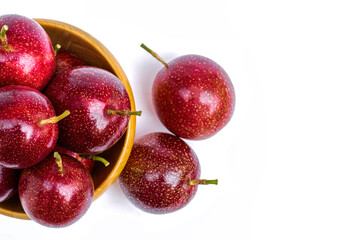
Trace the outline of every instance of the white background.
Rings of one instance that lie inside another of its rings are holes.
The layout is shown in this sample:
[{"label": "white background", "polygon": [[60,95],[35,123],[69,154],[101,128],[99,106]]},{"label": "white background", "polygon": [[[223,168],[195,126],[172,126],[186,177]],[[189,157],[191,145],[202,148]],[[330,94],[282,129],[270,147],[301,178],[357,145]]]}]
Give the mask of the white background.
[{"label": "white background", "polygon": [[204,55],[218,62],[230,76],[236,89],[236,110],[231,122],[214,137],[201,141],[187,141],[198,155],[202,168],[202,178],[219,178],[219,186],[201,186],[195,197],[189,205],[175,213],[164,215],[147,214],[135,208],[123,195],[117,182],[92,205],[84,217],[70,227],[59,229],[47,228],[31,222],[0,215],[0,239],[158,239],[205,239],[360,239],[360,151],[360,93],[360,7],[356,1],[308,0],[295,1],[283,0],[216,1],[212,0],[150,1],[88,1],[20,1],[12,0],[2,4],[0,14],[16,13],[35,18],[48,18],[67,22],[86,31],[102,42],[118,60],[128,77],[134,93],[137,107],[144,112],[138,119],[136,138],[146,133],[154,131],[166,131],[157,118],[151,104],[151,89],[153,77],[163,67],[139,46],[144,42],[168,61],[183,54],[194,53]]}]

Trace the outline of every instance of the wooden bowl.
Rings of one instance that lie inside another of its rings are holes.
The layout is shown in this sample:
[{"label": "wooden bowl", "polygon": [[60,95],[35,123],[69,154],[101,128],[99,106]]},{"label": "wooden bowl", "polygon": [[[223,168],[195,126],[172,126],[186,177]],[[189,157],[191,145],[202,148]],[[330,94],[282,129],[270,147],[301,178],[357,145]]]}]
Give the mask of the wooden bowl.
[{"label": "wooden bowl", "polygon": [[[85,61],[87,65],[94,66],[108,70],[117,76],[124,85],[129,95],[131,103],[131,110],[135,110],[135,104],[133,94],[127,78],[124,72],[118,62],[105,46],[93,37],[80,29],[66,23],[53,20],[43,19],[35,19],[45,30],[51,38],[53,45],[59,43],[63,49],[73,52]],[[94,193],[94,201],[113,184],[123,169],[129,157],[134,142],[136,123],[136,116],[131,116],[127,130],[123,137],[112,147],[108,150],[98,155],[107,159],[111,163],[107,167],[97,162],[91,174],[94,181],[95,192]],[[11,217],[23,219],[30,219],[22,208],[17,194],[7,201],[0,203],[0,214],[6,215]]]}]

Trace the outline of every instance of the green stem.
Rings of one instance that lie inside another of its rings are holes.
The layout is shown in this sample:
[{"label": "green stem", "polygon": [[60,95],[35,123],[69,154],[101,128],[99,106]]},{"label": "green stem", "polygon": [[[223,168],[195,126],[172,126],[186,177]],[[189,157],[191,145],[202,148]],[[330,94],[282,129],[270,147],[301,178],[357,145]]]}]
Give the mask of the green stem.
[{"label": "green stem", "polygon": [[141,47],[144,49],[148,52],[155,58],[159,61],[164,64],[167,69],[168,67],[168,63],[163,60],[157,53],[153,51],[144,44],[142,42]]},{"label": "green stem", "polygon": [[39,122],[39,126],[42,126],[46,124],[52,123],[56,123],[58,122],[70,114],[70,111],[69,110],[65,110],[61,115],[57,116],[47,119],[42,120]]},{"label": "green stem", "polygon": [[7,25],[3,25],[1,29],[0,35],[2,46],[6,48],[8,45],[6,34],[7,29],[8,31],[8,27]]},{"label": "green stem", "polygon": [[97,161],[98,161],[104,164],[104,166],[108,166],[110,164],[106,159],[99,156],[91,156],[90,160],[91,159]]},{"label": "green stem", "polygon": [[213,184],[217,185],[218,184],[218,180],[217,179],[213,180],[199,179],[192,179],[188,181],[188,184],[191,185],[200,185],[198,184],[204,185]]},{"label": "green stem", "polygon": [[60,44],[56,44],[54,47],[54,52],[55,56],[56,56],[58,52],[61,47],[61,45]]},{"label": "green stem", "polygon": [[142,111],[138,111],[122,110],[117,110],[107,109],[107,114],[111,115],[114,114],[126,116],[134,115],[141,116]]},{"label": "green stem", "polygon": [[59,153],[58,152],[54,152],[53,156],[54,156],[56,162],[58,167],[58,171],[62,174],[60,175],[63,175],[63,168],[62,159]]}]

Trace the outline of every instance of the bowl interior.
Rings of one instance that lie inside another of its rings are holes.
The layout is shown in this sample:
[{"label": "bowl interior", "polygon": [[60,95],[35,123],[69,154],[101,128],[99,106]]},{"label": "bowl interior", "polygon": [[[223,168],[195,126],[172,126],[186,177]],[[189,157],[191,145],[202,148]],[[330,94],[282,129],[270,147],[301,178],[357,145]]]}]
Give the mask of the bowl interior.
[{"label": "bowl interior", "polygon": [[[135,111],[135,106],[133,94],[127,78],[121,67],[112,54],[100,42],[90,35],[80,29],[66,23],[53,20],[43,19],[35,19],[45,30],[51,38],[53,45],[59,43],[61,48],[74,53],[84,60],[88,65],[102,68],[111,72],[117,76],[124,85],[129,95],[131,104],[131,109]],[[94,201],[113,184],[123,169],[130,154],[134,140],[136,124],[136,116],[131,116],[127,130],[123,137],[113,146],[108,150],[98,155],[107,159],[111,164],[106,167],[97,162],[91,174],[94,181],[95,192],[94,193]],[[0,203],[0,214],[23,219],[29,219],[21,206],[18,196],[17,195],[12,198],[4,202]]]}]

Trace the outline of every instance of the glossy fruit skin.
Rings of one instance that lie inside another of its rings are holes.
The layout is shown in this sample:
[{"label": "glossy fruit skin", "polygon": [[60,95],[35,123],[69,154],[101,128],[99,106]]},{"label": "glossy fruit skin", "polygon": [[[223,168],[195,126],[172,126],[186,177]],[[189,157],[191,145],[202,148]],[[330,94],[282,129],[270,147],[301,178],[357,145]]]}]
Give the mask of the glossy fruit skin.
[{"label": "glossy fruit skin", "polygon": [[65,148],[57,144],[52,151],[52,152],[56,152],[70,156],[76,159],[82,163],[89,172],[91,172],[93,169],[95,165],[95,161],[91,159],[90,159],[80,156],[80,154],[76,153]]},{"label": "glossy fruit skin", "polygon": [[48,227],[65,227],[71,225],[82,217],[86,212],[92,203],[94,194],[94,185],[90,174],[84,166],[77,160],[64,154],[60,154],[62,159],[63,169],[63,174],[58,170],[58,166],[52,154],[38,164],[29,168],[23,170],[20,176],[18,188],[19,195],[22,207],[26,213],[30,218],[38,223]]},{"label": "glossy fruit skin", "polygon": [[0,203],[9,199],[17,193],[18,185],[18,181],[20,173],[20,170],[7,168],[0,166]]},{"label": "glossy fruit skin", "polygon": [[205,57],[197,55],[185,55],[175,59],[168,63],[168,67],[161,69],[155,78],[152,90],[153,101],[156,112],[160,120],[169,131],[182,138],[196,140],[206,139],[212,136],[222,129],[230,120],[233,114],[235,105],[235,92],[231,81],[224,69],[215,62]]},{"label": "glossy fruit skin", "polygon": [[38,122],[55,116],[55,111],[51,103],[43,94],[36,90],[25,86],[20,86],[12,85],[0,88],[0,165],[4,167],[21,169],[34,165],[44,159],[51,151],[55,145],[58,138],[58,127],[57,123],[51,123],[40,126]]},{"label": "glossy fruit skin", "polygon": [[55,59],[56,57],[56,69],[55,73],[57,74],[63,71],[79,66],[83,66],[86,64],[85,63],[81,58],[74,54],[68,51],[60,49],[57,53]]},{"label": "glossy fruit skin", "polygon": [[157,214],[161,214],[173,212],[182,208],[187,205],[194,196],[197,190],[197,185],[189,185],[188,181],[192,179],[199,179],[200,175],[200,167],[198,159],[194,151],[181,139],[176,136],[166,133],[156,132],[145,135],[134,142],[131,154],[124,169],[119,177],[119,183],[122,190],[129,200],[136,206],[146,212]]},{"label": "glossy fruit skin", "polygon": [[71,114],[63,120],[59,122],[59,144],[68,149],[83,155],[95,155],[108,149],[120,139],[126,131],[129,120],[129,116],[112,115],[107,113],[107,109],[122,110],[129,110],[131,109],[129,96],[122,82],[113,74],[105,70],[94,67],[83,66],[74,68],[60,73],[51,81],[45,91],[45,95],[51,100],[57,114],[68,109]]},{"label": "glossy fruit skin", "polygon": [[29,18],[19,15],[12,14],[0,16],[0,29],[3,25],[7,25],[9,29],[6,32],[8,47],[0,46],[0,86],[11,85],[22,85],[31,87],[36,89],[42,91],[53,76],[55,71],[55,56],[51,41],[44,29],[35,21]]}]

